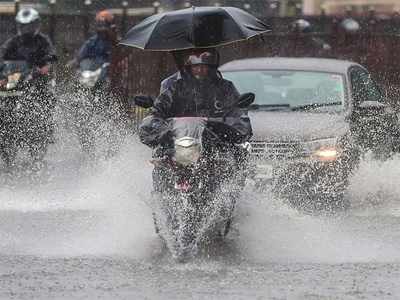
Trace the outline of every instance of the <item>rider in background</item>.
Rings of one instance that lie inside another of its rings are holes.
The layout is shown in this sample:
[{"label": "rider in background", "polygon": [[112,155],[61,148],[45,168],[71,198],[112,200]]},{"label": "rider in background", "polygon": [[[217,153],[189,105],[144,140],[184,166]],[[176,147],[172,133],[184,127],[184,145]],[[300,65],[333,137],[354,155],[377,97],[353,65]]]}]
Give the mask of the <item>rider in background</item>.
[{"label": "rider in background", "polygon": [[40,89],[40,102],[47,108],[49,113],[53,111],[56,101],[54,95],[49,88],[49,83],[51,79],[51,75],[52,63],[57,61],[56,51],[49,37],[40,31],[41,25],[41,19],[38,11],[32,8],[23,8],[18,12],[16,17],[17,29],[17,35],[11,38],[0,47],[0,62],[5,61],[25,61],[33,70],[32,75],[35,80],[36,87]]},{"label": "rider in background", "polygon": [[102,10],[96,14],[95,23],[96,34],[89,38],[82,46],[75,60],[79,66],[83,60],[93,60],[97,66],[103,65],[102,80],[103,84],[99,86],[93,91],[99,100],[94,106],[95,110],[88,113],[99,116],[113,124],[108,131],[109,156],[114,155],[118,150],[127,131],[128,122],[126,112],[124,105],[126,102],[122,93],[123,89],[118,86],[118,80],[114,80],[119,77],[117,66],[119,55],[117,46],[119,41],[114,15],[108,10]]},{"label": "rider in background", "polygon": [[48,36],[40,32],[41,20],[39,13],[34,8],[24,8],[19,11],[16,17],[16,19],[18,34],[7,41],[0,47],[0,60],[5,61],[25,61],[34,68],[38,75],[49,75],[51,67],[51,63],[57,61],[57,55],[54,47]]},{"label": "rider in background", "polygon": [[0,49],[0,62],[9,62],[20,61],[25,63],[30,71],[29,80],[29,84],[35,86],[34,92],[27,97],[21,97],[22,101],[18,103],[19,110],[17,115],[13,114],[12,117],[13,126],[20,126],[17,133],[14,134],[18,136],[18,144],[22,141],[27,143],[37,167],[41,165],[48,143],[54,143],[54,130],[53,115],[56,103],[56,99],[53,88],[54,86],[49,83],[55,83],[52,79],[52,63],[57,62],[57,57],[55,49],[48,36],[44,34],[40,31],[41,25],[41,19],[38,11],[32,8],[23,8],[16,14],[17,31],[17,35],[11,38],[2,45]]},{"label": "rider in background", "polygon": [[78,63],[85,59],[95,59],[103,63],[110,63],[113,49],[117,44],[118,40],[116,28],[115,19],[113,14],[107,10],[104,10],[97,13],[95,20],[96,34],[88,39],[83,45],[80,50],[77,59]]}]

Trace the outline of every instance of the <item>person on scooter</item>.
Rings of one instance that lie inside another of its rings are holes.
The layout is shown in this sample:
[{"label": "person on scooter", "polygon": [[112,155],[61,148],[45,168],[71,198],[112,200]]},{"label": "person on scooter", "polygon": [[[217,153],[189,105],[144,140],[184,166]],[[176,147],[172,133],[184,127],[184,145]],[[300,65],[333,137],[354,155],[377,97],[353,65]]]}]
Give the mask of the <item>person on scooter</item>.
[{"label": "person on scooter", "polygon": [[[219,58],[216,50],[212,48],[203,50],[193,50],[185,55],[183,66],[181,73],[181,78],[172,83],[155,101],[152,113],[153,116],[165,119],[173,117],[184,116],[197,116],[212,117],[216,111],[227,110],[231,110],[238,101],[240,95],[232,83],[222,78],[218,70]],[[249,132],[242,133],[246,136]]]},{"label": "person on scooter", "polygon": [[[161,82],[160,94],[169,88],[176,80],[181,79],[182,75],[181,75],[184,71],[184,59],[186,55],[191,53],[192,49],[186,49],[188,50],[183,50],[171,51],[171,55],[172,55],[178,70],[173,74],[166,78]],[[219,53],[215,49],[213,50],[217,56],[217,65],[219,65]]]},{"label": "person on scooter", "polygon": [[41,93],[45,96],[41,97],[48,102],[47,104],[51,111],[54,108],[56,100],[52,93],[49,92],[48,86],[52,64],[57,61],[56,51],[49,37],[40,31],[41,25],[41,19],[39,14],[34,8],[23,8],[18,12],[16,17],[17,29],[17,35],[11,38],[0,47],[0,61],[26,61],[33,70],[33,74],[37,87],[42,89]]},{"label": "person on scooter", "polygon": [[[56,102],[56,98],[51,87],[51,71],[52,63],[57,62],[57,57],[55,49],[48,36],[40,32],[41,20],[39,13],[34,8],[23,8],[16,14],[17,31],[17,35],[5,42],[0,49],[0,61],[5,62],[21,61],[25,63],[30,73],[28,77],[29,83],[35,86],[32,93],[27,97],[21,97],[21,101],[18,106],[19,108],[18,115],[13,115],[10,119],[13,125],[10,127],[18,126],[18,131],[12,134],[15,141],[19,144],[26,144],[29,148],[34,163],[38,163],[37,166],[41,165],[48,144],[54,142],[54,131],[53,114]],[[9,126],[4,123],[1,125]]]},{"label": "person on scooter", "polygon": [[102,10],[96,14],[95,21],[96,30],[96,34],[88,39],[83,45],[80,50],[77,59],[78,63],[85,59],[94,59],[99,61],[102,63],[110,63],[113,48],[117,45],[118,41],[115,20],[114,15],[110,11],[106,10]]},{"label": "person on scooter", "polygon": [[40,32],[41,20],[39,13],[34,8],[24,8],[19,11],[16,18],[18,34],[7,41],[0,47],[0,60],[5,61],[25,61],[32,66],[37,74],[44,76],[49,75],[52,63],[57,61],[57,55],[54,47],[48,36]]},{"label": "person on scooter", "polygon": [[[219,59],[218,52],[214,48],[209,49],[194,49],[184,54],[183,65],[180,72],[180,77],[173,81],[168,88],[159,95],[154,104],[151,115],[144,120],[139,130],[139,135],[143,143],[156,149],[154,156],[162,156],[163,149],[162,145],[168,137],[168,133],[166,119],[176,117],[215,117],[221,114],[221,112],[225,114],[227,123],[237,131],[237,135],[232,138],[234,143],[242,143],[247,141],[251,137],[252,133],[250,121],[248,117],[243,111],[236,106],[240,96],[232,82],[224,79],[218,71]],[[154,169],[154,186],[156,190],[159,185],[157,183],[159,176],[157,168]]]},{"label": "person on scooter", "polygon": [[96,91],[101,87],[102,93],[109,92],[110,84],[109,64],[111,64],[112,54],[117,44],[117,36],[114,15],[106,9],[96,14],[95,21],[96,34],[87,40],[80,49],[76,59],[71,63],[78,65],[79,69],[85,71],[87,67],[89,70],[93,71],[93,68],[102,70],[98,83],[96,83]]},{"label": "person on scooter", "polygon": [[114,155],[118,150],[122,141],[127,122],[126,112],[123,107],[123,96],[120,89],[113,80],[119,75],[117,68],[111,68],[111,65],[116,66],[119,54],[117,49],[118,39],[117,29],[114,15],[108,10],[102,10],[96,14],[95,21],[96,34],[88,39],[81,48],[75,60],[81,68],[88,61],[97,68],[101,68],[101,74],[98,82],[91,90],[92,95],[88,97],[93,105],[83,112],[92,117],[91,122],[86,122],[77,130],[81,140],[83,148],[87,152],[93,155],[94,133],[97,129],[92,123],[97,117],[105,119],[111,123],[110,128],[107,133],[111,136],[108,140],[109,144],[108,156]]}]

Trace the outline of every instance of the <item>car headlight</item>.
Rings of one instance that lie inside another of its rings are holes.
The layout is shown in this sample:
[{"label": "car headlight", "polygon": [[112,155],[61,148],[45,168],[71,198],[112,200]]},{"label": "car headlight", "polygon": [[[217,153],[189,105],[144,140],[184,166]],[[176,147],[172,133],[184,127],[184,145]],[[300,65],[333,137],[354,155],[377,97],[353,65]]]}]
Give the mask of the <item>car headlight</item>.
[{"label": "car headlight", "polygon": [[174,158],[177,163],[186,166],[197,163],[200,157],[201,153],[201,143],[197,140],[193,138],[189,137],[182,137],[184,138],[177,139],[175,142],[175,153]]},{"label": "car headlight", "polygon": [[317,150],[314,154],[314,158],[317,158],[318,160],[325,161],[334,161],[338,159],[341,153],[338,148],[325,148],[323,149]]},{"label": "car headlight", "polygon": [[330,138],[326,139],[317,140],[306,143],[306,154],[311,158],[321,161],[334,161],[338,159],[342,154],[342,150],[338,144],[337,138]]}]

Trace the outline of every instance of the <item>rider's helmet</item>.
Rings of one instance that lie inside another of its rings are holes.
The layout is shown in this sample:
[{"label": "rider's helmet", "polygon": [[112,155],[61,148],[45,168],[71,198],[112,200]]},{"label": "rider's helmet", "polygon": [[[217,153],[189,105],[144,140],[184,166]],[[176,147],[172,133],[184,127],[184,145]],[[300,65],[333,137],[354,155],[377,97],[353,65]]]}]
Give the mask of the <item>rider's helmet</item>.
[{"label": "rider's helmet", "polygon": [[290,28],[292,32],[297,33],[311,33],[312,31],[312,26],[310,22],[304,19],[298,19],[290,24]]},{"label": "rider's helmet", "polygon": [[109,33],[114,31],[116,26],[115,22],[115,18],[113,14],[108,10],[102,10],[96,14],[95,21],[96,30],[99,34],[100,33],[104,32]]},{"label": "rider's helmet", "polygon": [[39,15],[38,11],[32,8],[23,8],[17,13],[16,18],[18,33],[20,35],[35,35],[39,32],[41,23],[40,15]]},{"label": "rider's helmet", "polygon": [[191,51],[185,55],[184,60],[184,66],[187,72],[195,78],[199,80],[203,80],[212,77],[217,74],[217,69],[219,65],[219,57],[218,53],[215,49],[211,48],[209,49],[196,49]]}]

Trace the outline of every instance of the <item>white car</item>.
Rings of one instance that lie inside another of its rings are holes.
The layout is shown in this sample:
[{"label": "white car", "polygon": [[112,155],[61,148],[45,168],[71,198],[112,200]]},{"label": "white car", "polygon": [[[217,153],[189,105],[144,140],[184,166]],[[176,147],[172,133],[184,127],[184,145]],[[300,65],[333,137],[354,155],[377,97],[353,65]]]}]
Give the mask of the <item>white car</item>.
[{"label": "white car", "polygon": [[382,145],[390,152],[395,146],[394,139],[398,137],[396,115],[383,103],[384,98],[383,94],[366,69],[357,63],[339,60],[314,58],[255,58],[229,62],[220,68],[224,78],[232,81],[240,93],[251,92],[256,93],[256,99],[249,112],[254,132],[252,140],[252,154],[254,165],[254,178],[260,187],[273,182],[274,191],[288,198],[292,204],[309,209],[348,207],[348,199],[344,197],[348,182],[349,176],[357,165],[361,154],[366,148],[382,149]]}]

